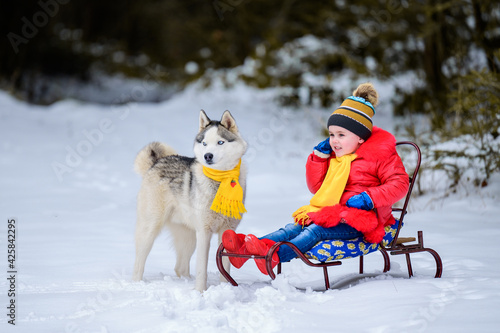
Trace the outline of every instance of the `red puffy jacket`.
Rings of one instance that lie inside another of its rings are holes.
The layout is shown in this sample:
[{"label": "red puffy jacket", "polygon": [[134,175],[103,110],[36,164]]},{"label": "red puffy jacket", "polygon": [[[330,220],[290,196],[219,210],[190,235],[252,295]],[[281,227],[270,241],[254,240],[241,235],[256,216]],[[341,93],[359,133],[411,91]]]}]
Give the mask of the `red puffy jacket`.
[{"label": "red puffy jacket", "polygon": [[[351,164],[351,169],[344,192],[339,203],[343,206],[351,196],[366,191],[372,200],[377,211],[378,221],[379,226],[386,226],[395,222],[392,212],[391,206],[407,194],[409,183],[409,177],[395,148],[396,141],[393,135],[386,131],[377,127],[373,127],[372,135],[359,147],[355,153],[357,157]],[[313,193],[317,192],[321,186],[328,170],[330,158],[321,158],[312,153],[308,158],[306,165],[306,179],[309,190]]]}]

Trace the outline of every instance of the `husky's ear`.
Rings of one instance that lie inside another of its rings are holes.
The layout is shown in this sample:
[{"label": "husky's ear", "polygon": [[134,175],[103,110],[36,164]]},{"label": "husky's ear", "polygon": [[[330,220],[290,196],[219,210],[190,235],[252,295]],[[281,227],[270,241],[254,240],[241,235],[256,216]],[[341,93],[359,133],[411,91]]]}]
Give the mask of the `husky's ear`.
[{"label": "husky's ear", "polygon": [[204,111],[205,110],[201,110],[200,112],[199,125],[199,131],[201,131],[207,127],[211,121],[208,117]]},{"label": "husky's ear", "polygon": [[220,122],[221,124],[222,125],[230,131],[234,133],[238,133],[238,128],[234,119],[231,114],[227,109],[223,114]]}]

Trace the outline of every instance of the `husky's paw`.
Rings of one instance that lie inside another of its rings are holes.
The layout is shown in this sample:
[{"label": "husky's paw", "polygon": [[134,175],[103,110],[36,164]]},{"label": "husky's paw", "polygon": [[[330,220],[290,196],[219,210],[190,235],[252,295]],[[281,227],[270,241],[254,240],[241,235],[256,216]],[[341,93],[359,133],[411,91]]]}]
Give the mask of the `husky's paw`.
[{"label": "husky's paw", "polygon": [[198,292],[203,293],[207,288],[207,287],[206,283],[200,283],[196,282],[195,286],[195,290],[200,291]]},{"label": "husky's paw", "polygon": [[189,266],[185,267],[175,267],[174,271],[178,277],[185,277],[190,278],[190,275]]},{"label": "husky's paw", "polygon": [[136,273],[134,273],[132,277],[132,280],[136,282],[137,282],[141,281],[143,277],[142,274]]}]

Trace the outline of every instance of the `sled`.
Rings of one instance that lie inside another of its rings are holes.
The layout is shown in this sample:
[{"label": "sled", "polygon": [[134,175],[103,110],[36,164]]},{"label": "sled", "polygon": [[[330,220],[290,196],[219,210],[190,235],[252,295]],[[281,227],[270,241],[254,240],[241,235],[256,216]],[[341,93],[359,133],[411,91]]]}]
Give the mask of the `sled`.
[{"label": "sled", "polygon": [[[305,253],[300,252],[296,246],[288,242],[278,242],[271,247],[265,256],[229,253],[225,251],[223,244],[219,246],[216,256],[217,266],[220,272],[233,286],[239,285],[224,268],[221,261],[224,256],[266,260],[266,267],[268,275],[274,280],[276,276],[272,268],[272,257],[281,245],[288,245],[302,262],[309,266],[323,268],[325,288],[330,289],[329,277],[327,268],[331,266],[338,266],[342,264],[342,259],[359,257],[359,273],[363,275],[364,265],[364,256],[375,251],[380,251],[384,260],[383,273],[388,272],[391,268],[389,255],[405,255],[409,279],[414,275],[410,256],[412,253],[427,252],[431,254],[435,260],[436,266],[435,278],[441,278],[443,266],[441,258],[435,250],[424,246],[423,231],[417,231],[417,237],[400,237],[400,233],[407,211],[411,195],[421,165],[421,150],[415,143],[408,141],[397,142],[396,146],[406,146],[412,148],[416,154],[415,162],[410,163],[414,165],[412,174],[409,178],[409,188],[401,208],[392,208],[397,223],[385,228],[386,233],[382,241],[377,244],[365,242],[362,237],[348,240],[327,240],[319,242],[311,249]],[[277,274],[281,274],[282,262],[276,266]]]}]

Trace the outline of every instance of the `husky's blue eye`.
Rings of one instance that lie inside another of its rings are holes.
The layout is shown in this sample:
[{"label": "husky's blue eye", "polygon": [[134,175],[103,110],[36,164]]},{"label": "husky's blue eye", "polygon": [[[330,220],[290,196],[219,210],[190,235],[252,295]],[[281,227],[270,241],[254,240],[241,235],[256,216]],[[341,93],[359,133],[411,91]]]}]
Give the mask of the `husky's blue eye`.
[{"label": "husky's blue eye", "polygon": [[222,141],[218,141],[218,145],[223,145],[225,142],[221,140]]},{"label": "husky's blue eye", "polygon": [[203,146],[207,146],[207,143],[206,142],[202,142]]}]

